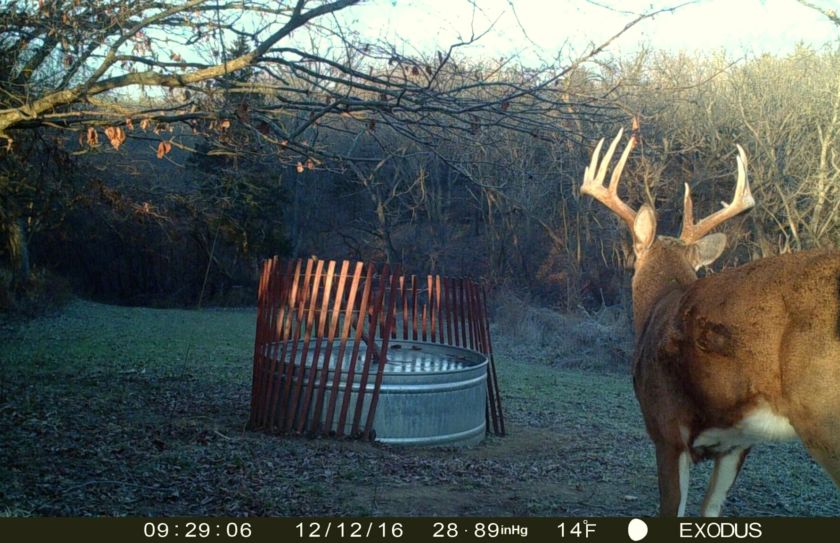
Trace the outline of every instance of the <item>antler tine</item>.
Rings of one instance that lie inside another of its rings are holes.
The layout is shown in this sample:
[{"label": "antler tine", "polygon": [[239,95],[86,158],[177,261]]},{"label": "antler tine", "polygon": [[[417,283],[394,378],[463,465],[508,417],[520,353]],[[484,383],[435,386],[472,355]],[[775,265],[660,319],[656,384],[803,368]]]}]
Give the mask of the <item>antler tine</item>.
[{"label": "antler tine", "polygon": [[685,184],[684,209],[684,216],[683,227],[680,239],[687,243],[696,242],[721,223],[753,207],[755,202],[751,192],[747,176],[747,169],[748,161],[745,151],[740,145],[736,144],[738,151],[738,156],[736,157],[738,174],[734,195],[732,200],[729,204],[723,203],[724,208],[703,219],[698,223],[694,225],[693,212],[693,207],[688,184]]},{"label": "antler tine", "polygon": [[609,164],[618,145],[623,135],[623,127],[611,143],[604,156],[599,163],[599,157],[604,141],[603,137],[598,143],[592,155],[590,165],[585,169],[583,183],[580,190],[582,194],[587,194],[599,201],[621,218],[632,230],[635,218],[637,213],[618,197],[617,190],[619,180],[627,159],[635,144],[635,138],[631,138],[613,171],[608,187],[604,186],[604,182]]}]

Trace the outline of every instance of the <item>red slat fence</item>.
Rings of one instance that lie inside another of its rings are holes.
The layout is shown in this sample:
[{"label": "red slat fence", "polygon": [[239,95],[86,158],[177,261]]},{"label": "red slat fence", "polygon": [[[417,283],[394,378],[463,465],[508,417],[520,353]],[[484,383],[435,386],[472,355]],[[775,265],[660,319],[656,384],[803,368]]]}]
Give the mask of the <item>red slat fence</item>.
[{"label": "red slat fence", "polygon": [[[486,417],[488,433],[506,435],[487,315],[486,293],[479,283],[461,278],[403,276],[399,267],[371,263],[324,261],[313,258],[283,261],[275,257],[264,262],[259,285],[258,308],[253,367],[250,428],[271,433],[344,436],[346,426],[350,424],[349,437],[371,439],[375,434],[373,423],[390,340],[412,340],[472,349],[488,357]],[[345,364],[347,382],[343,394],[339,394],[341,371],[330,371],[329,364],[335,348],[337,364]],[[357,382],[355,402],[351,401],[351,390]],[[363,409],[366,394],[370,395],[367,413]],[[375,383],[371,392],[366,392],[370,379]],[[360,348],[362,341],[367,346],[362,356]],[[329,431],[338,420],[336,432]]]}]

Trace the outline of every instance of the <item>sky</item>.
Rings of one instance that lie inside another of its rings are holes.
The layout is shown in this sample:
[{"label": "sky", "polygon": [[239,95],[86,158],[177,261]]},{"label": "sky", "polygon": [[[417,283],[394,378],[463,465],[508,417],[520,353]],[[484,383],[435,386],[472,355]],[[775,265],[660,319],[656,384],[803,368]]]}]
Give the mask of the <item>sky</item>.
[{"label": "sky", "polygon": [[[518,54],[525,64],[536,65],[583,53],[593,43],[598,44],[617,32],[638,13],[678,4],[683,1],[594,0],[475,0],[476,11],[468,0],[370,0],[348,11],[353,25],[363,36],[405,43],[405,53],[434,51],[459,39],[468,37],[474,28],[478,33],[491,28],[490,33],[469,49],[472,55],[496,57]],[[817,47],[840,38],[840,30],[823,15],[792,0],[701,0],[642,22],[614,43],[609,50],[618,53],[631,53],[643,45],[658,49],[686,52],[724,50],[733,53],[788,53],[799,41]],[[840,11],[840,0],[810,0],[815,4]]]}]

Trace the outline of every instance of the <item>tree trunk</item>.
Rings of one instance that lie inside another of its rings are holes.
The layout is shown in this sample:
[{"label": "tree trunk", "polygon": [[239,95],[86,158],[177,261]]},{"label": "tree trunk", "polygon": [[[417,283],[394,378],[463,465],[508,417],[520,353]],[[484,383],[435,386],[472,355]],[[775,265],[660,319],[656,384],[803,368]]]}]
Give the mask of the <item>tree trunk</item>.
[{"label": "tree trunk", "polygon": [[22,284],[28,282],[30,278],[31,272],[29,250],[28,228],[25,218],[20,217],[7,224],[8,236],[7,240],[12,268],[13,275],[15,284]]}]

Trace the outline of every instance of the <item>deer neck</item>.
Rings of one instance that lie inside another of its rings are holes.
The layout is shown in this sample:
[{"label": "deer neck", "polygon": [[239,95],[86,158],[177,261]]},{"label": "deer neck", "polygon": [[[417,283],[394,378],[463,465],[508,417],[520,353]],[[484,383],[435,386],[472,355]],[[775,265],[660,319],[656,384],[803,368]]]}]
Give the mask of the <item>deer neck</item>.
[{"label": "deer neck", "polygon": [[678,299],[672,296],[675,292],[680,293],[684,292],[697,278],[696,272],[681,254],[671,251],[664,251],[654,246],[650,250],[651,254],[646,255],[637,261],[637,269],[633,277],[632,288],[633,310],[633,317],[636,339],[640,337],[646,322],[659,303],[665,298]]}]

